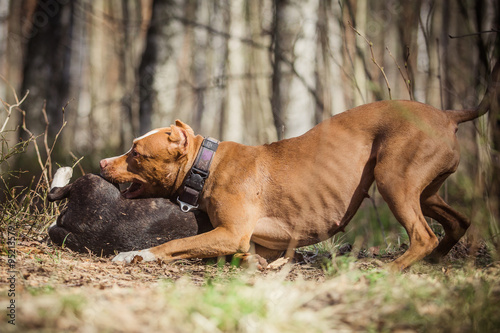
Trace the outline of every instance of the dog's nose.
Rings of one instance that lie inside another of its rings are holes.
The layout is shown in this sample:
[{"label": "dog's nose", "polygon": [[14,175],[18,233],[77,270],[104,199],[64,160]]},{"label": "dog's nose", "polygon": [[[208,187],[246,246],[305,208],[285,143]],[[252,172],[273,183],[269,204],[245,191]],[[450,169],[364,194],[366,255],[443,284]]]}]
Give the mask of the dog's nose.
[{"label": "dog's nose", "polygon": [[108,161],[105,159],[104,159],[100,161],[100,167],[102,170],[105,169],[108,164]]}]

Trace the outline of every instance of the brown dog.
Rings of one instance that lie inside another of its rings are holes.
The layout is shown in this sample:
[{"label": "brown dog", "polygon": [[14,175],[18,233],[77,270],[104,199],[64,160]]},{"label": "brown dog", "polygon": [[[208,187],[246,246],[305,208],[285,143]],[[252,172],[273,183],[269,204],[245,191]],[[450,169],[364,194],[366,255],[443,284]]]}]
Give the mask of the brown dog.
[{"label": "brown dog", "polygon": [[[428,105],[410,101],[382,101],[354,108],[322,122],[302,136],[260,146],[247,146],[232,142],[222,142],[217,149],[198,201],[200,209],[207,212],[215,229],[204,234],[176,240],[145,250],[121,253],[113,260],[130,262],[137,254],[147,261],[158,259],[168,261],[182,258],[211,257],[249,251],[250,240],[257,244],[257,252],[267,258],[274,257],[288,249],[314,244],[327,239],[344,228],[354,215],[374,180],[379,191],[400,223],[405,227],[411,242],[408,250],[392,263],[394,269],[403,269],[428,255],[438,258],[444,256],[465,233],[470,224],[467,218],[447,205],[439,195],[438,190],[446,178],[456,170],[459,163],[459,148],[455,134],[459,123],[471,120],[486,112],[488,106],[468,111],[442,111]],[[177,197],[202,145],[203,137],[194,135],[192,128],[177,120],[176,125],[155,130],[134,141],[132,149],[123,156],[101,160],[100,164],[102,176],[116,182],[133,182],[126,197],[148,196]],[[433,218],[443,225],[446,234],[440,243],[426,222],[424,215]]]}]

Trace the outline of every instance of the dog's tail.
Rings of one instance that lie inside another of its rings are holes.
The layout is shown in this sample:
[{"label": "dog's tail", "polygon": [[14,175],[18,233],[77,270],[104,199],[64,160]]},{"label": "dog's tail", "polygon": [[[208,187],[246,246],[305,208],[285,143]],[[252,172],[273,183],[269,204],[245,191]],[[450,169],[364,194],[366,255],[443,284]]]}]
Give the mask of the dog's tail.
[{"label": "dog's tail", "polygon": [[492,72],[488,85],[487,90],[485,94],[478,107],[474,109],[468,110],[462,110],[452,111],[448,112],[450,118],[454,120],[457,124],[475,119],[482,116],[490,110],[492,103],[495,103],[495,99],[499,96],[500,88],[500,60],[497,60]]}]

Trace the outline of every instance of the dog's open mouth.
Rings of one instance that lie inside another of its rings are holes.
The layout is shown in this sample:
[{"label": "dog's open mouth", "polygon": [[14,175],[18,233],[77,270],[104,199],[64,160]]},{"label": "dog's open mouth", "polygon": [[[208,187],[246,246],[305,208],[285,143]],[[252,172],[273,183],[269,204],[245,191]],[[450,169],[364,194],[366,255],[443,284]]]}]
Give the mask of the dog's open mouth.
[{"label": "dog's open mouth", "polygon": [[135,198],[141,195],[144,191],[144,186],[142,183],[138,182],[132,182],[125,190],[121,191],[121,193],[124,197],[128,199]]}]

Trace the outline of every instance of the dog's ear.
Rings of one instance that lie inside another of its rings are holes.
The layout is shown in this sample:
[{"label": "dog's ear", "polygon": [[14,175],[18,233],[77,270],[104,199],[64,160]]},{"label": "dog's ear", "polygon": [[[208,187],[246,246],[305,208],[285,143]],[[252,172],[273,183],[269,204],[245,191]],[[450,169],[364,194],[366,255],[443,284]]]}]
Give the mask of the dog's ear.
[{"label": "dog's ear", "polygon": [[54,176],[50,189],[50,191],[47,197],[50,202],[63,199],[68,197],[70,191],[73,184],[68,185],[73,173],[73,169],[70,167],[62,167],[57,170]]},{"label": "dog's ear", "polygon": [[71,190],[73,184],[70,184],[63,187],[53,187],[50,191],[47,196],[48,201],[52,202],[55,201],[64,199],[68,197]]},{"label": "dog's ear", "polygon": [[169,141],[174,144],[172,148],[172,152],[170,148],[169,147],[169,151],[171,154],[175,151],[181,156],[187,153],[188,139],[188,135],[187,130],[183,128],[178,126],[172,125],[171,127],[171,131],[169,137]]},{"label": "dog's ear", "polygon": [[188,125],[177,119],[175,122],[176,126],[177,126],[184,129],[189,134],[193,136],[195,135],[193,129]]}]

